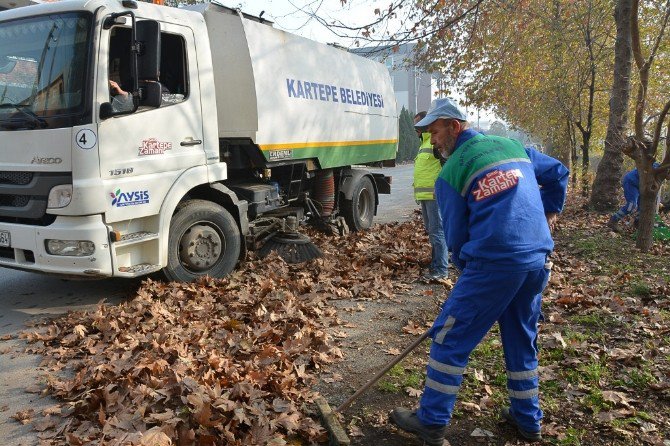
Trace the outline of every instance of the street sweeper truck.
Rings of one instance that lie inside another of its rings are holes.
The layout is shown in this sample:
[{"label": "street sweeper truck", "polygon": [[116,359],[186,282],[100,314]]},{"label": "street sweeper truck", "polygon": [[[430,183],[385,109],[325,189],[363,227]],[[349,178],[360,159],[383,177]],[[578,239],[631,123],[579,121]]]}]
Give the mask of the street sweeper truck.
[{"label": "street sweeper truck", "polygon": [[342,231],[370,228],[380,193],[390,193],[390,177],[360,167],[395,159],[398,134],[397,111],[391,82],[386,66],[342,50],[278,30],[269,22],[211,2],[183,9],[125,0],[72,0],[20,7],[0,12],[0,267],[76,277],[135,277],[161,271],[171,280],[189,281],[205,275],[220,277],[228,274],[249,250],[262,250],[267,244],[310,245],[296,229],[305,221]]}]

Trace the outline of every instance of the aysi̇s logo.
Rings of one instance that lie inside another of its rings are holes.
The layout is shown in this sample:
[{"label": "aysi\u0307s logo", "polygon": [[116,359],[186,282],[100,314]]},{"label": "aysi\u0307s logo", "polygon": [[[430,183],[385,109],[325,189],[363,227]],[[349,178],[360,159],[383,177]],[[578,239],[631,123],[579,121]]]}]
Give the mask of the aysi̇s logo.
[{"label": "aysi\u0307s logo", "polygon": [[121,192],[121,189],[117,189],[114,193],[110,193],[110,197],[112,198],[112,206],[117,207],[123,207],[128,206],[139,205],[149,203],[149,194],[148,190],[135,191],[131,192]]}]

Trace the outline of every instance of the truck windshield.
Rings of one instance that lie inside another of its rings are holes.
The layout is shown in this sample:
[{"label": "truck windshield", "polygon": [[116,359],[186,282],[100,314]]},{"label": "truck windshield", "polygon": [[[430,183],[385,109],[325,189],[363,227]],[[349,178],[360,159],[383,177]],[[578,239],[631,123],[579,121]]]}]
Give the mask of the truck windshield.
[{"label": "truck windshield", "polygon": [[87,78],[90,20],[90,13],[62,13],[9,21],[0,23],[0,130],[43,128],[67,125],[62,123],[64,117],[83,114],[87,87]]}]

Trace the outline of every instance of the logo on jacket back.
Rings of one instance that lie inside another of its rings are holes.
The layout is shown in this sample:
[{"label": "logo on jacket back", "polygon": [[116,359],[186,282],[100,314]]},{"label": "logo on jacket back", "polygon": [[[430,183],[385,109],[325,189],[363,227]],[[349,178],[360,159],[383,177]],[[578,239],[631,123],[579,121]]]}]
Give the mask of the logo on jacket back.
[{"label": "logo on jacket back", "polygon": [[519,183],[519,178],[523,178],[523,175],[519,169],[506,170],[508,171],[495,170],[488,173],[481,179],[477,181],[477,187],[472,192],[476,201],[480,201],[487,198],[515,187]]},{"label": "logo on jacket back", "polygon": [[139,205],[149,203],[149,194],[148,190],[144,190],[128,192],[122,192],[118,188],[114,193],[110,193],[112,200],[112,206],[117,207],[123,207],[128,206]]}]

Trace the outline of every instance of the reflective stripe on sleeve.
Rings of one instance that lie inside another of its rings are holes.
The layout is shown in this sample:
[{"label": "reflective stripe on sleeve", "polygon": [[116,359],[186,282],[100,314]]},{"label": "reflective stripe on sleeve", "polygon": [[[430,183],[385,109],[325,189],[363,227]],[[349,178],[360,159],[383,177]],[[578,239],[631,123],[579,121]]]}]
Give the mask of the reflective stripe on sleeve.
[{"label": "reflective stripe on sleeve", "polygon": [[508,389],[509,395],[511,398],[520,399],[529,399],[534,397],[539,396],[539,389],[537,388],[527,390],[523,391],[519,391],[511,389]]},{"label": "reflective stripe on sleeve", "polygon": [[465,367],[459,367],[453,366],[439,362],[432,358],[430,358],[428,362],[428,366],[435,370],[445,374],[456,375],[461,375],[465,372]]},{"label": "reflective stripe on sleeve", "polygon": [[426,379],[425,386],[441,393],[453,395],[457,395],[460,386],[455,386],[442,384],[432,379],[427,377]]},{"label": "reflective stripe on sleeve", "polygon": [[415,187],[414,190],[415,193],[424,192],[430,193],[434,193],[434,187]]},{"label": "reflective stripe on sleeve", "polygon": [[538,371],[539,370],[535,369],[534,370],[513,372],[508,370],[506,371],[507,375],[508,378],[512,380],[521,380],[530,379],[538,376]]}]

